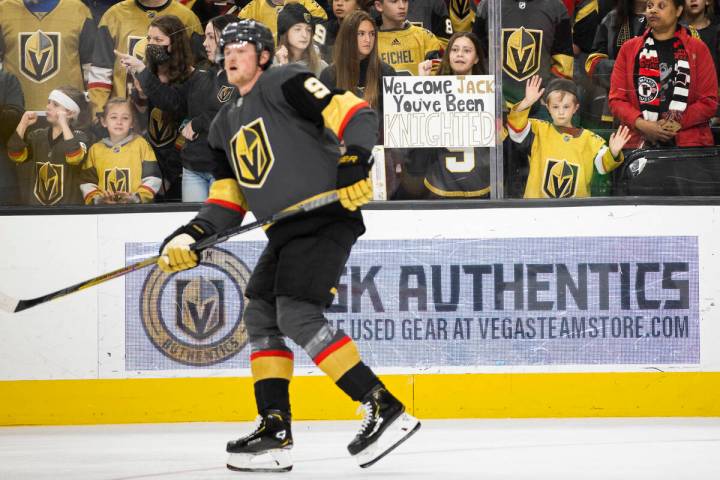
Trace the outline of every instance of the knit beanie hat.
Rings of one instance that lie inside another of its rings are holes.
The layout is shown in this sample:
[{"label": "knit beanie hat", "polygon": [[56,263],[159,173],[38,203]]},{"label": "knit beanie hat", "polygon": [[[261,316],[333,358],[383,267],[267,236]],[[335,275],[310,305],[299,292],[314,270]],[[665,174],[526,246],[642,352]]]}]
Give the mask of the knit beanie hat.
[{"label": "knit beanie hat", "polygon": [[278,39],[284,34],[293,26],[299,23],[304,23],[310,25],[314,33],[316,20],[302,4],[296,3],[286,3],[279,13],[277,20],[277,31]]},{"label": "knit beanie hat", "polygon": [[560,78],[553,78],[549,83],[545,89],[544,96],[544,101],[546,102],[549,95],[553,92],[557,91],[561,91],[569,93],[575,96],[576,100],[580,101],[578,95],[577,87],[574,81],[568,79]]}]

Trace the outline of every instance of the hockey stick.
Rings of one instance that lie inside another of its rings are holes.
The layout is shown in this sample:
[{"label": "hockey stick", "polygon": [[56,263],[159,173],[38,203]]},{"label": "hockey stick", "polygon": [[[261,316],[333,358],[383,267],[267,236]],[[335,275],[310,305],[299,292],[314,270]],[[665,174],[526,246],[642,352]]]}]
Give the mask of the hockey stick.
[{"label": "hockey stick", "polygon": [[[56,299],[78,291],[83,290],[135,271],[156,263],[161,255],[156,255],[119,269],[106,273],[85,281],[36,298],[20,300],[8,296],[0,292],[0,310],[12,313],[19,312]],[[190,246],[191,250],[202,250],[223,242],[232,237],[281,220],[331,204],[339,199],[337,191],[333,190],[313,197],[270,216],[242,226],[233,227],[202,240]]]}]

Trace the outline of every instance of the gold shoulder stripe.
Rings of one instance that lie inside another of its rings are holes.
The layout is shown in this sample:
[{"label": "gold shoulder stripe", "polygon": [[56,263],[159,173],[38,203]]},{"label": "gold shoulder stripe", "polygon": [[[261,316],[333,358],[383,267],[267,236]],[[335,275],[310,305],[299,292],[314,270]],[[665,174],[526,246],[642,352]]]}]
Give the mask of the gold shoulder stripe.
[{"label": "gold shoulder stripe", "polygon": [[599,13],[599,8],[597,0],[591,0],[590,2],[577,11],[575,18],[575,23],[579,23],[581,21],[586,17],[594,13]]},{"label": "gold shoulder stripe", "polygon": [[236,180],[231,178],[226,179],[216,180],[211,185],[207,202],[210,203],[215,203],[236,210],[240,209],[247,212],[248,206],[245,197],[244,197]]},{"label": "gold shoulder stripe", "polygon": [[336,134],[339,139],[342,139],[345,127],[355,113],[362,108],[369,108],[369,104],[365,101],[359,98],[351,92],[347,91],[342,94],[335,94],[329,103],[322,112],[325,124],[329,128]]}]

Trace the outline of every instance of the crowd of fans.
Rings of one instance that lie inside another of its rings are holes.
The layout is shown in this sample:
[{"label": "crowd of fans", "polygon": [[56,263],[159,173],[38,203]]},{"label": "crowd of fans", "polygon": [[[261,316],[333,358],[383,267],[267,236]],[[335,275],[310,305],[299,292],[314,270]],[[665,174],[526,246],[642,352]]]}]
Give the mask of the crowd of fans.
[{"label": "crowd of fans", "polygon": [[[713,126],[720,122],[717,75],[720,21],[714,14],[715,0],[503,0],[495,3],[502,10],[501,47],[488,39],[490,0],[355,0],[238,0],[234,3],[221,0],[0,0],[0,204],[50,205],[140,203],[159,201],[203,202],[213,181],[207,137],[211,121],[224,103],[237,100],[236,88],[227,82],[216,43],[224,27],[239,17],[260,20],[276,34],[275,66],[300,61],[329,87],[355,91],[382,115],[382,78],[394,75],[475,75],[489,72],[486,53],[491,47],[502,58],[504,175],[509,196],[540,197],[590,196],[632,149],[714,146]],[[487,198],[491,192],[489,149],[469,146],[464,149],[385,149],[389,199]],[[378,143],[382,145],[382,121]]]}]

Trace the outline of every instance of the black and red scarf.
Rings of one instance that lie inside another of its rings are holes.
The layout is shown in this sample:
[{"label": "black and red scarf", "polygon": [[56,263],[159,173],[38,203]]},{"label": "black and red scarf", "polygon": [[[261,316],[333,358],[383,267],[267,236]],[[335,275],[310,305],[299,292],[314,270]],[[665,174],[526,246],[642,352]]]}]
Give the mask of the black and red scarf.
[{"label": "black and red scarf", "polygon": [[[638,67],[636,85],[640,108],[644,119],[650,121],[657,121],[660,115],[661,95],[661,83],[658,54],[652,34],[648,32],[643,47],[638,54],[637,63]],[[673,47],[674,59],[674,71],[671,100],[668,109],[672,115],[678,115],[686,110],[690,85],[690,69],[687,52],[681,38],[682,27],[678,27],[674,35]]]}]

